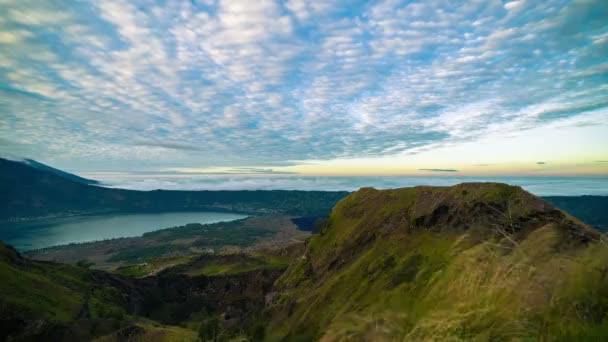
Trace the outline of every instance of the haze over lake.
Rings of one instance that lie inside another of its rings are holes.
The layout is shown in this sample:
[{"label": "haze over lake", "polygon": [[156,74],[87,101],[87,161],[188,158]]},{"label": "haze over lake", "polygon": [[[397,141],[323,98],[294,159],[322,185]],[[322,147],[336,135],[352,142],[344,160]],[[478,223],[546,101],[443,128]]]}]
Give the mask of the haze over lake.
[{"label": "haze over lake", "polygon": [[143,213],[121,214],[90,215],[62,218],[58,218],[12,223],[3,223],[0,227],[0,239],[12,245],[21,251],[44,248],[57,245],[95,241],[114,238],[139,236],[147,232],[184,225],[190,223],[197,223],[206,224],[229,221],[245,218],[246,215],[231,213],[205,212],[172,212],[170,213]]},{"label": "haze over lake", "polygon": [[373,187],[378,189],[401,188],[421,185],[444,186],[450,186],[465,182],[497,182],[520,186],[526,190],[538,196],[569,196],[592,195],[608,195],[608,177],[590,176],[567,177],[563,176],[505,176],[499,177],[485,176],[436,175],[422,176],[344,176],[340,177],[308,176],[293,175],[289,176],[267,176],[263,175],[251,176],[207,176],[203,175],[183,177],[136,175],[131,176],[104,174],[88,174],[83,175],[102,181],[105,185],[111,187],[138,190],[153,190],[157,189],[176,190],[310,190],[333,191],[355,191],[362,187]]}]

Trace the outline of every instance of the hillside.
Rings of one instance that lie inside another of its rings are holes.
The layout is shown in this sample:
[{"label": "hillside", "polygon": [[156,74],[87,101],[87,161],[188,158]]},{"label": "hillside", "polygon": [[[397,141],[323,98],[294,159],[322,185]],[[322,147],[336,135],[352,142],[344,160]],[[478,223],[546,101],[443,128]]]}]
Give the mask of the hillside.
[{"label": "hillside", "polygon": [[608,246],[598,233],[539,198],[513,186],[489,183],[472,183],[449,187],[419,187],[391,190],[361,189],[338,203],[321,234],[310,239],[305,253],[276,283],[268,316],[271,322],[267,328],[267,340],[331,341],[346,340],[536,340],[607,340],[608,333]]},{"label": "hillside", "polygon": [[55,173],[33,167],[21,162],[0,159],[0,221],[40,217],[51,215],[59,216],[69,214],[94,213],[113,211],[136,212],[150,212],[192,210],[200,210],[231,211],[260,214],[285,214],[299,216],[319,216],[328,214],[336,202],[348,194],[347,192],[297,191],[170,191],[163,190],[147,191],[139,191],[107,188],[85,184],[66,178]]},{"label": "hillside", "polygon": [[58,169],[52,167],[31,159],[25,159],[23,162],[27,165],[39,170],[48,172],[69,180],[80,183],[84,184],[93,185],[99,185],[100,183],[98,181],[81,177]]},{"label": "hillside", "polygon": [[390,190],[362,189],[339,201],[319,233],[302,245],[250,254],[205,254],[163,261],[172,264],[158,272],[149,272],[157,261],[117,269],[119,274],[24,258],[9,246],[0,245],[0,339],[81,341],[96,338],[106,341],[229,339],[279,341],[320,341],[467,340],[491,341],[518,340],[599,341],[608,339],[608,244],[604,236],[546,202],[514,186],[492,183],[471,183],[448,187],[419,187]]},{"label": "hillside", "polygon": [[51,262],[34,261],[21,257],[12,247],[0,244],[0,341],[88,341],[98,338],[102,341],[200,341],[199,334],[204,336],[212,329],[217,329],[216,316],[222,316],[222,325],[240,334],[253,334],[242,327],[253,326],[256,316],[263,311],[265,294],[285,267],[286,258],[266,256],[205,256],[156,275],[140,279]]},{"label": "hillside", "polygon": [[582,220],[586,223],[591,225],[605,232],[608,231],[608,196],[552,196],[550,197],[544,197],[548,202]]}]

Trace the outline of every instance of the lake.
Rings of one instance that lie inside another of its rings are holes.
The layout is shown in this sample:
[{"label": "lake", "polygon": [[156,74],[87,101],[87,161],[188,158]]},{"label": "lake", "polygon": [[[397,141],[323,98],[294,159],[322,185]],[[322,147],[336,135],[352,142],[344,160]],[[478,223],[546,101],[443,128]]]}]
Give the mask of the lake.
[{"label": "lake", "polygon": [[140,236],[147,232],[184,225],[190,223],[197,223],[206,224],[230,221],[241,219],[248,216],[239,214],[214,212],[171,212],[167,213],[141,213],[119,214],[90,215],[48,219],[10,223],[4,223],[0,225],[0,240],[12,245],[20,251],[24,251],[65,244],[87,242],[115,238]]}]

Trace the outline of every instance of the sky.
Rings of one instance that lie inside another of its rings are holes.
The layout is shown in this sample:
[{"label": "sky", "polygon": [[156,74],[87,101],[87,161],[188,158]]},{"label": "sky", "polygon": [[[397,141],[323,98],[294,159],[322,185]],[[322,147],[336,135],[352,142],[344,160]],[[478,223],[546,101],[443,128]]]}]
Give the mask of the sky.
[{"label": "sky", "polygon": [[169,188],[173,185],[158,180],[242,175],[241,182],[269,177],[382,176],[608,176],[608,2],[604,0],[340,1],[279,0],[59,1],[0,0],[0,156],[32,159],[97,179],[152,181]]}]

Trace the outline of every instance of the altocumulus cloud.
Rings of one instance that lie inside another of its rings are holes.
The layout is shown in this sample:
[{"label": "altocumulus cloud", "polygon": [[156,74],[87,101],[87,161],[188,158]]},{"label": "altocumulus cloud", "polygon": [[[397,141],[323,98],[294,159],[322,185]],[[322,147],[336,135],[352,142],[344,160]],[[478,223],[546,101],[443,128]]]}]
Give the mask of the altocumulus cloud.
[{"label": "altocumulus cloud", "polygon": [[499,132],[514,132],[574,117],[586,117],[586,123],[606,121],[608,34],[608,8],[604,0],[488,1],[376,1],[368,2],[293,0],[252,2],[248,0],[187,1],[61,1],[9,0],[0,2],[0,107],[0,134],[3,153],[25,154],[68,165],[73,161],[86,160],[97,165],[145,165],[154,167],[196,164],[200,166],[276,165],[289,161],[373,156],[411,151],[472,140]]}]

